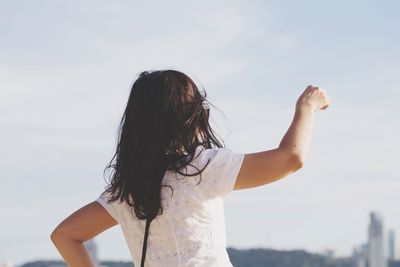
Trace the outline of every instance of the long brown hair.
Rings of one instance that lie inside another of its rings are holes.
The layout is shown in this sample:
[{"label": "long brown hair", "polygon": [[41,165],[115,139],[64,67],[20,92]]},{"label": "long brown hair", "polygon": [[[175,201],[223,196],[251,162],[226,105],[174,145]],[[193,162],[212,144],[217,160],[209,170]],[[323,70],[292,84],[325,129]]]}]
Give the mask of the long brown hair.
[{"label": "long brown hair", "polygon": [[[116,151],[103,173],[108,169],[112,168],[110,185],[107,190],[112,196],[109,202],[117,200],[125,201],[133,208],[138,219],[152,219],[164,211],[161,205],[161,186],[167,186],[173,191],[171,186],[162,184],[162,180],[166,170],[172,170],[184,175],[193,176],[201,173],[209,162],[201,170],[190,164],[197,146],[201,145],[206,148],[223,147],[216,137],[209,124],[210,109],[203,109],[202,102],[206,101],[212,105],[208,100],[205,90],[201,93],[192,79],[183,73],[175,70],[142,71],[132,87],[128,101],[118,129],[118,139]],[[195,174],[184,174],[179,170],[188,164],[200,171]],[[128,195],[132,196],[131,203]]]}]

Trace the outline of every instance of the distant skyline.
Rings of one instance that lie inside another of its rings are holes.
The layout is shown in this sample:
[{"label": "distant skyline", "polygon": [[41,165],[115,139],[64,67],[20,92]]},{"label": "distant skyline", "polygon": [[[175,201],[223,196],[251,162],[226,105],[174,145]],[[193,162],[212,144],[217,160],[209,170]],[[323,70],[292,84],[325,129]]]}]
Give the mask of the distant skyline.
[{"label": "distant skyline", "polygon": [[[353,247],[366,241],[370,210],[383,215],[385,235],[389,229],[400,230],[400,213],[397,205],[400,201],[400,182],[397,168],[400,130],[399,120],[400,78],[400,18],[398,14],[400,3],[396,1],[338,1],[332,2],[306,1],[196,2],[158,1],[145,3],[94,1],[0,1],[0,80],[1,146],[0,163],[3,171],[0,180],[3,191],[0,197],[0,261],[9,260],[16,264],[38,259],[56,259],[61,257],[50,241],[50,233],[59,222],[76,210],[97,198],[104,186],[102,172],[114,152],[117,128],[133,82],[142,70],[172,68],[183,71],[205,88],[210,101],[220,110],[211,109],[214,127],[229,148],[238,152],[249,153],[276,148],[291,123],[297,98],[310,83],[327,89],[331,102],[331,108],[316,113],[310,149],[304,167],[297,172],[279,181],[253,189],[235,191],[224,199],[228,246],[240,249],[259,247],[279,249],[304,249],[317,253],[332,248],[337,256],[350,255]],[[96,237],[99,258],[129,260],[130,254],[118,225]]]}]

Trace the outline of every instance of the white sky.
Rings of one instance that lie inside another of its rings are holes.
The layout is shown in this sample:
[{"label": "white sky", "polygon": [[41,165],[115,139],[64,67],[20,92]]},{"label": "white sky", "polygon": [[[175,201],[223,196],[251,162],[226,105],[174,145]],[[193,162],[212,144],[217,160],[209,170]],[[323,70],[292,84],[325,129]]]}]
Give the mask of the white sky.
[{"label": "white sky", "polygon": [[[10,260],[18,264],[31,260],[60,258],[49,237],[52,229],[63,219],[77,209],[97,198],[104,185],[102,171],[114,151],[116,132],[132,83],[140,71],[148,69],[175,68],[190,75],[203,85],[210,99],[226,116],[212,110],[217,130],[230,148],[243,154],[276,148],[291,122],[297,98],[309,84],[316,84],[327,90],[331,101],[329,110],[316,113],[310,150],[304,168],[281,181],[250,190],[236,191],[225,198],[228,245],[238,248],[263,247],[281,249],[306,249],[317,253],[327,248],[334,249],[337,255],[348,255],[354,246],[366,241],[369,212],[374,209],[383,215],[386,230],[390,228],[400,229],[399,195],[400,185],[398,170],[400,125],[398,121],[400,90],[400,30],[399,3],[395,1],[240,1],[155,1],[143,3],[127,1],[4,1],[0,2],[0,148],[0,166],[3,171],[0,180],[0,260]],[[97,236],[100,257],[104,259],[131,259],[119,227]]]}]

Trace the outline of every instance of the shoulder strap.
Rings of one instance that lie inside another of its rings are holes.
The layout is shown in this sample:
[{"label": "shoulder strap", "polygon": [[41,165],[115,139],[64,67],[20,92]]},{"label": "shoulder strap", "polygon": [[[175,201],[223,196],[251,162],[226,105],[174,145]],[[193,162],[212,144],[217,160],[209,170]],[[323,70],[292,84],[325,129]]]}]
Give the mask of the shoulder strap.
[{"label": "shoulder strap", "polygon": [[139,266],[144,267],[145,258],[146,254],[147,245],[148,233],[151,220],[148,218],[146,221],[146,225],[144,238],[142,251],[141,264],[141,265]]}]

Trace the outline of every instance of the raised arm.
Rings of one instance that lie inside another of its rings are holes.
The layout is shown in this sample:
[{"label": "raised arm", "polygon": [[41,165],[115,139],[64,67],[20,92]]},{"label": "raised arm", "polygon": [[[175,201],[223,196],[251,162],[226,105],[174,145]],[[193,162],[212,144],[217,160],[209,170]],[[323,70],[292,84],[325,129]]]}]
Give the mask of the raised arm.
[{"label": "raised arm", "polygon": [[320,110],[324,110],[328,108],[330,104],[326,91],[317,87],[309,85],[297,100],[293,120],[277,148],[260,152],[245,154],[242,165],[235,183],[234,190],[256,187],[273,182],[287,176],[301,168],[303,166],[309,147],[315,111]]}]

